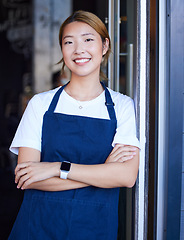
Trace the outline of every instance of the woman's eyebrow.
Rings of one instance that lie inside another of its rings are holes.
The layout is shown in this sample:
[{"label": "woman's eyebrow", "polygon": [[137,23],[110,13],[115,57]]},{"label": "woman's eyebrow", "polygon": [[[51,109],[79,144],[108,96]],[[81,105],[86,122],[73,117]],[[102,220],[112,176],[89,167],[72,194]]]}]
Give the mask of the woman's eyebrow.
[{"label": "woman's eyebrow", "polygon": [[94,37],[94,34],[92,33],[85,33],[83,34],[82,35],[82,36],[93,35]]},{"label": "woman's eyebrow", "polygon": [[[84,33],[80,35],[82,36],[86,36],[90,35],[94,36],[94,34],[92,33]],[[75,37],[71,35],[67,35],[63,37],[63,41],[65,38],[71,38]]]},{"label": "woman's eyebrow", "polygon": [[65,38],[72,38],[74,36],[70,35],[67,35],[63,37],[63,41]]}]

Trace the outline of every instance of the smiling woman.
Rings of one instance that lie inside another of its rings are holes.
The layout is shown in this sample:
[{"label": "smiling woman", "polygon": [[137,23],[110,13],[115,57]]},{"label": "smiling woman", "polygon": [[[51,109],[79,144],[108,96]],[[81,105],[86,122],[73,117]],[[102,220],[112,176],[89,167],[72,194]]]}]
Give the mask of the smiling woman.
[{"label": "smiling woman", "polygon": [[[63,50],[63,40],[67,37],[71,37],[74,35],[72,34],[67,36],[67,35],[63,37],[63,33],[66,26],[71,23],[86,23],[88,27],[87,29],[83,29],[87,31],[88,32],[80,33],[85,37],[86,37],[85,41],[87,42],[90,41],[94,41],[93,37],[97,36],[101,38],[101,42],[100,43],[102,47],[107,47],[107,49],[103,49],[103,51],[106,50],[106,52],[103,56],[101,63],[101,66],[106,64],[109,56],[111,52],[111,43],[109,35],[107,30],[103,22],[95,15],[91,13],[82,11],[77,11],[72,15],[72,19],[71,17],[69,17],[65,20],[61,26],[59,34],[59,40],[62,52]],[[100,75],[102,79],[106,78],[102,71],[100,69]],[[63,63],[62,71],[64,71],[65,61],[64,63],[63,59],[59,62]]]},{"label": "smiling woman", "polygon": [[35,95],[29,103],[13,140],[10,150],[18,155],[18,164],[15,170],[15,181],[18,187],[25,191],[24,199],[19,213],[9,238],[22,240],[33,239],[57,240],[61,239],[90,240],[117,240],[119,186],[132,187],[136,181],[139,163],[139,143],[136,137],[134,106],[131,99],[106,87],[100,80],[100,67],[104,57],[106,61],[110,51],[110,40],[106,28],[99,18],[93,14],[83,11],[77,11],[62,24],[60,31],[60,42],[63,55],[63,61],[71,71],[71,77],[70,82],[62,87],[43,93]]},{"label": "smiling woman", "polygon": [[91,27],[87,24],[82,22],[73,22],[65,26],[62,37],[62,50],[64,62],[71,71],[71,81],[73,77],[75,78],[78,76],[84,78],[86,75],[89,82],[91,78],[99,80],[100,66],[102,61],[102,57],[108,51],[109,41],[107,37],[103,42],[99,34]]}]

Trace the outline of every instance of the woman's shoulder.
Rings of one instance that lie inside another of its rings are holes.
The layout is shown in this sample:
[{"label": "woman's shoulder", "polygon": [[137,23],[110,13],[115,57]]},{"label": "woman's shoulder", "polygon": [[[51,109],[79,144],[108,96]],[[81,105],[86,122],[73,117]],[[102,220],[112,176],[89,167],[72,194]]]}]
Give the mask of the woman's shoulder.
[{"label": "woman's shoulder", "polygon": [[56,88],[51,90],[50,90],[35,94],[33,97],[34,101],[39,100],[44,102],[51,101],[56,92],[61,88],[59,87]]},{"label": "woman's shoulder", "polygon": [[130,97],[119,92],[117,92],[109,88],[108,89],[111,95],[113,101],[115,105],[116,106],[120,106],[122,107],[127,105],[131,105],[133,104],[133,100]]},{"label": "woman's shoulder", "polygon": [[43,106],[47,107],[50,103],[52,100],[52,99],[57,91],[61,88],[59,87],[57,88],[43,92],[35,94],[30,101],[30,103],[35,105],[35,104],[37,105],[38,104],[43,107]]},{"label": "woman's shoulder", "polygon": [[33,112],[37,114],[39,116],[43,116],[43,115],[48,109],[53,97],[54,97],[54,94],[58,91],[60,87],[58,87],[58,88],[43,92],[35,94],[30,100],[29,99],[28,105],[25,112],[27,113],[31,113],[32,114]]}]

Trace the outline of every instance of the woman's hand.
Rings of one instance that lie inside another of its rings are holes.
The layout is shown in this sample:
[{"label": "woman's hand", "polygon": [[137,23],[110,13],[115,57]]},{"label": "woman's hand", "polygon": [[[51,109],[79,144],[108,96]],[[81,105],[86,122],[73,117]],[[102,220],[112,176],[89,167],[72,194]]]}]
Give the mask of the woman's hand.
[{"label": "woman's hand", "polygon": [[120,144],[116,144],[112,151],[106,160],[105,164],[106,163],[121,162],[125,162],[125,161],[133,159],[133,158],[136,154],[136,150],[137,148],[133,146]]},{"label": "woman's hand", "polygon": [[62,163],[56,162],[51,163],[49,162],[22,162],[17,165],[15,169],[15,183],[17,183],[17,188],[26,189],[28,186],[29,185],[35,182],[41,181],[52,177],[59,176],[60,168],[60,164]]}]

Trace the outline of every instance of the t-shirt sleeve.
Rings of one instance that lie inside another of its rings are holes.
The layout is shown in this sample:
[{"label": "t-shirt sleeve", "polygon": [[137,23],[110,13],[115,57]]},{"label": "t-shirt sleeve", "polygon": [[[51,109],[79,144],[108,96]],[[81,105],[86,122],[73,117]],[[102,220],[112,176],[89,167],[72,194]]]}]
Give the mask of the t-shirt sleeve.
[{"label": "t-shirt sleeve", "polygon": [[10,147],[10,151],[18,155],[19,147],[28,147],[36,149],[40,151],[41,151],[41,133],[42,129],[43,115],[42,110],[41,101],[37,95],[35,95],[29,102],[27,107],[23,115],[16,132],[13,140]]},{"label": "t-shirt sleeve", "polygon": [[123,96],[121,100],[117,109],[116,108],[117,114],[116,112],[117,118],[117,127],[116,132],[112,145],[115,146],[115,144],[120,143],[120,144],[136,146],[136,147],[140,148],[139,140],[137,139],[136,134],[136,126],[135,115],[134,104],[132,99],[124,95]]}]

